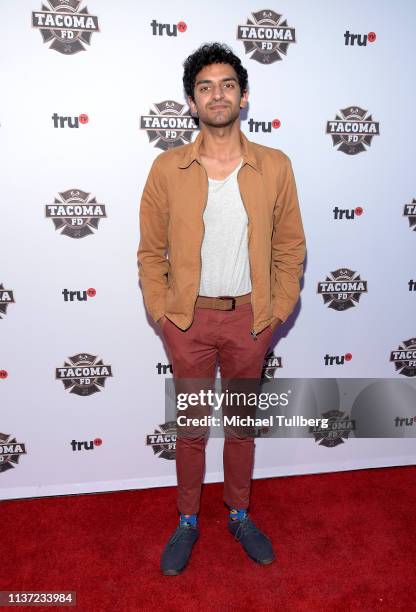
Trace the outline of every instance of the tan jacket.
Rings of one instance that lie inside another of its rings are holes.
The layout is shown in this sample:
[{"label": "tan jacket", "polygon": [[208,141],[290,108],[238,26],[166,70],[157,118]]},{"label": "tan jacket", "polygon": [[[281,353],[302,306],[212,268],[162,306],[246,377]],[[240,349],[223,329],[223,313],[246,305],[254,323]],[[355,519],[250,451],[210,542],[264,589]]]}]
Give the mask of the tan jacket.
[{"label": "tan jacket", "polygon": [[[137,255],[144,302],[151,317],[156,321],[164,315],[183,331],[193,323],[195,301],[199,291],[201,267],[201,248],[204,232],[203,214],[208,195],[207,173],[200,160],[199,149],[203,136],[201,131],[194,142],[162,153],[154,160],[144,188],[140,208],[140,242]],[[248,218],[248,246],[252,287],[253,337],[268,326],[274,317],[286,320],[298,301],[305,254],[305,239],[291,162],[283,152],[251,142],[240,132],[243,155],[243,163],[238,173],[238,184]]]}]

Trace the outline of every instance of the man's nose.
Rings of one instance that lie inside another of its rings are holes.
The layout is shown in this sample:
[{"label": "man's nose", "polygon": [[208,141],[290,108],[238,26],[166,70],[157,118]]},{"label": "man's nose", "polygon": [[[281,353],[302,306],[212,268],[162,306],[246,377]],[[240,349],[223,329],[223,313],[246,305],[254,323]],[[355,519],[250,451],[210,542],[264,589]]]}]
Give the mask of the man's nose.
[{"label": "man's nose", "polygon": [[222,98],[224,96],[224,92],[222,84],[218,84],[213,86],[213,98],[217,100],[218,99]]}]

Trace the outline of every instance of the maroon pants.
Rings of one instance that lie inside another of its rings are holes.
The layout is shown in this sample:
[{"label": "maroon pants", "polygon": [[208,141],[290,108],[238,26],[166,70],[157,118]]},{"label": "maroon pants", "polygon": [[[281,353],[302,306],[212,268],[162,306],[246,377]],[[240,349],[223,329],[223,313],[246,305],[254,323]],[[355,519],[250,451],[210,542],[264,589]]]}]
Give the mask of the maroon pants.
[{"label": "maroon pants", "polygon": [[[253,324],[252,305],[250,303],[237,306],[235,310],[223,311],[205,308],[195,308],[194,320],[191,326],[184,332],[167,319],[163,325],[163,334],[171,360],[174,379],[214,379],[217,360],[219,360],[221,379],[260,379],[265,355],[273,332],[269,326],[254,339],[250,334]],[[183,437],[178,436],[176,443],[176,464],[178,488],[178,510],[184,514],[195,514],[199,511],[201,488],[204,476],[207,433],[199,428]],[[223,454],[224,476],[224,500],[227,505],[236,508],[247,508],[249,504],[250,488],[254,457],[254,437],[227,432],[225,436]]]}]

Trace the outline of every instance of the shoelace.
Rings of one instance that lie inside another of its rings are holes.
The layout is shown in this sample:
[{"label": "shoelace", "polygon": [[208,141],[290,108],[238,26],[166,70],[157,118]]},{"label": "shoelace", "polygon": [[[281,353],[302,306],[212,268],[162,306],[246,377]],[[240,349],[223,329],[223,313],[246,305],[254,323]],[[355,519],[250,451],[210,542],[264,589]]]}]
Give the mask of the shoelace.
[{"label": "shoelace", "polygon": [[191,530],[193,530],[196,528],[185,526],[181,526],[183,527],[178,527],[175,532],[170,541],[170,545],[172,545],[179,540],[184,539],[186,539],[189,535],[193,534]]},{"label": "shoelace", "polygon": [[247,517],[241,520],[239,525],[234,536],[237,541],[239,541],[244,534],[249,532],[257,534],[261,534],[261,532],[253,522]]}]

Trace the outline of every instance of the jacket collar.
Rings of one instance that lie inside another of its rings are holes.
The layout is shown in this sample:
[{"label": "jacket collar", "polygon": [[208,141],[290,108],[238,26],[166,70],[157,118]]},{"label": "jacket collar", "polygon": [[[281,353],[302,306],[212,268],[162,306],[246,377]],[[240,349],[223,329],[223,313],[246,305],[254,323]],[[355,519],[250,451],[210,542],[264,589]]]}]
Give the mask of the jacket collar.
[{"label": "jacket collar", "polygon": [[[189,167],[194,160],[201,164],[201,161],[199,155],[199,151],[203,138],[203,132],[200,130],[194,142],[185,147],[178,164],[178,167],[183,169]],[[240,140],[242,148],[243,165],[248,164],[261,174],[262,172],[261,163],[255,151],[252,143],[246,137],[240,129]]]}]

